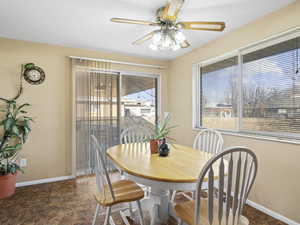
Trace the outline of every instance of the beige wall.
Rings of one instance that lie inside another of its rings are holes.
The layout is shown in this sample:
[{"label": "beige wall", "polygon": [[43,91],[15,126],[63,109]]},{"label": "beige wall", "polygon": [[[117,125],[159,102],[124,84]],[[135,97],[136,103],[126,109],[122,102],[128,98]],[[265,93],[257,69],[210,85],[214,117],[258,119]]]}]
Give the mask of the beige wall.
[{"label": "beige wall", "polygon": [[[155,60],[149,60],[117,54],[110,54],[97,51],[91,51],[0,38],[0,97],[9,97],[13,95],[16,89],[21,64],[33,62],[42,67],[46,73],[46,80],[41,86],[32,86],[26,83],[23,96],[20,101],[28,102],[33,105],[31,110],[36,122],[33,126],[33,131],[28,142],[23,148],[22,156],[28,159],[28,166],[25,170],[25,174],[19,176],[18,181],[25,181],[67,175],[71,175],[71,144],[72,88],[69,55],[109,59],[140,63],[168,65],[164,62]],[[285,30],[292,27],[300,25],[300,1],[297,2],[283,9],[225,35],[220,38],[170,62],[167,73],[161,70],[115,65],[115,68],[162,74],[163,82],[163,104],[167,102],[167,111],[171,112],[175,123],[181,126],[172,134],[180,144],[191,145],[196,132],[192,130],[192,63],[220,55]],[[253,149],[258,156],[260,165],[258,177],[250,198],[255,202],[300,223],[299,205],[300,199],[300,183],[299,179],[300,163],[300,145],[289,144],[230,136],[225,136],[225,146],[240,145],[246,145]]]},{"label": "beige wall", "polygon": [[[99,58],[105,58],[113,60],[119,60],[128,62],[164,65],[163,61],[145,59],[117,54],[110,54],[97,51],[90,51],[29,42],[19,41],[0,38],[0,96],[10,98],[16,93],[20,71],[21,64],[32,62],[42,67],[46,74],[46,81],[41,85],[33,86],[24,81],[24,93],[20,99],[20,102],[29,102],[32,106],[31,113],[35,120],[30,137],[23,149],[21,155],[28,160],[28,165],[23,175],[18,176],[18,181],[27,181],[60,176],[71,175],[72,162],[71,139],[72,103],[72,83],[70,67],[70,60],[67,56],[73,55],[77,56]],[[121,65],[112,65],[113,69],[142,72],[162,75],[162,80],[163,90],[167,90],[165,83],[166,75],[163,70]],[[163,91],[163,104],[167,95]]]},{"label": "beige wall", "polygon": [[[243,27],[227,34],[171,62],[169,70],[168,91],[168,109],[172,114],[174,123],[180,125],[173,134],[174,138],[181,144],[191,145],[197,131],[192,131],[192,63],[218,56],[244,46],[263,39],[269,36],[300,25],[300,1],[297,2],[276,12]],[[250,197],[251,200],[268,208],[284,216],[300,223],[300,181],[299,177],[300,169],[300,145],[287,144],[276,142],[230,136],[225,135],[225,143],[226,147],[230,146],[241,145],[248,146],[254,150],[259,159],[259,170],[256,182]]]}]

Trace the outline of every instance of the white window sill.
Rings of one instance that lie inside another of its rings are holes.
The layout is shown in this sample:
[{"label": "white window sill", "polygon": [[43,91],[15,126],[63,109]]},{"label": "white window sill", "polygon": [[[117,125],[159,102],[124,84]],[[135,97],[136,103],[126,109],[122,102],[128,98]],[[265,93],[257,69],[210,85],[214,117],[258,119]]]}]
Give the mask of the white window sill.
[{"label": "white window sill", "polygon": [[[296,139],[283,137],[278,137],[259,135],[259,134],[257,135],[249,133],[236,132],[230,131],[218,130],[221,134],[233,136],[247,138],[255,139],[260,140],[272,141],[279,142],[283,143],[300,145],[300,139]],[[206,128],[193,128],[194,131],[200,131]]]}]

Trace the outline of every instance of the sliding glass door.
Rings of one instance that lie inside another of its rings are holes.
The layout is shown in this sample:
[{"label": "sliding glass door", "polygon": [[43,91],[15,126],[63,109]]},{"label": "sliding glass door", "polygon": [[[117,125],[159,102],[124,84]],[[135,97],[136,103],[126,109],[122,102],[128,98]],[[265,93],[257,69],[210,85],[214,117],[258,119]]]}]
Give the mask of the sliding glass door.
[{"label": "sliding glass door", "polygon": [[115,73],[105,73],[93,70],[94,71],[77,71],[76,74],[76,174],[79,175],[94,173],[95,157],[91,147],[91,135],[94,135],[99,141],[104,150],[119,143],[121,132],[128,127],[138,125],[154,128],[157,118],[157,108],[158,78],[154,76],[140,76]]}]

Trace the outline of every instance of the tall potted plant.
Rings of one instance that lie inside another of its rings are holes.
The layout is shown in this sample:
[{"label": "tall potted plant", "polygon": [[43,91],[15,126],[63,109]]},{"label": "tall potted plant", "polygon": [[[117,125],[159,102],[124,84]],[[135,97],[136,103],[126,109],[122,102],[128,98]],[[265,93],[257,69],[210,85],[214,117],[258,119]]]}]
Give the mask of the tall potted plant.
[{"label": "tall potted plant", "polygon": [[150,139],[150,145],[151,153],[154,154],[158,152],[158,150],[159,140],[164,139],[172,140],[172,139],[169,135],[172,129],[178,126],[174,125],[176,126],[169,126],[169,125],[171,118],[170,114],[169,114],[163,119],[159,120],[154,130],[153,134]]},{"label": "tall potted plant", "polygon": [[5,101],[6,105],[3,109],[0,110],[2,118],[0,116],[0,199],[10,196],[15,193],[16,179],[17,172],[21,170],[19,166],[16,161],[18,153],[22,146],[26,141],[28,136],[31,131],[30,125],[32,118],[24,115],[28,112],[24,110],[29,106],[31,106],[27,103],[18,106],[15,100],[7,100],[0,98]]}]

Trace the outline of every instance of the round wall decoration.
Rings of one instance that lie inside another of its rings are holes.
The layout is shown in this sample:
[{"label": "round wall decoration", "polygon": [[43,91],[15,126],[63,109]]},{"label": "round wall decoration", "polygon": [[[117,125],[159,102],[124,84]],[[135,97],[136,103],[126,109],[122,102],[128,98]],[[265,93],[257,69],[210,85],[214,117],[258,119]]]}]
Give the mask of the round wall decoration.
[{"label": "round wall decoration", "polygon": [[25,80],[29,83],[35,85],[41,84],[45,79],[45,73],[42,68],[41,68],[37,66],[32,63],[29,63],[24,66],[24,70],[23,75]]}]

